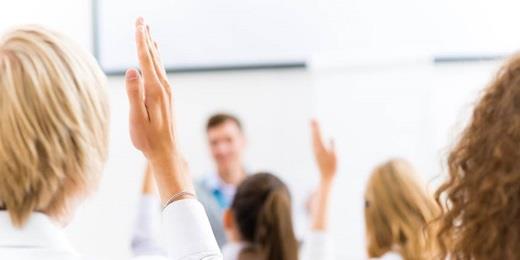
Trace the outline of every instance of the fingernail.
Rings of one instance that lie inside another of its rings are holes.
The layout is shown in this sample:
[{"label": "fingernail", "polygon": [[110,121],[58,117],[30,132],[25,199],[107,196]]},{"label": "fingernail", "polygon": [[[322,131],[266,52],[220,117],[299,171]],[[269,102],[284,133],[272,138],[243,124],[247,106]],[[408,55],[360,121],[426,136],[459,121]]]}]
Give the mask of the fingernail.
[{"label": "fingernail", "polygon": [[144,22],[144,18],[140,16],[137,18],[137,23],[139,24],[143,24]]},{"label": "fingernail", "polygon": [[128,69],[126,73],[126,77],[128,80],[132,80],[137,79],[138,75],[137,71],[134,69]]}]

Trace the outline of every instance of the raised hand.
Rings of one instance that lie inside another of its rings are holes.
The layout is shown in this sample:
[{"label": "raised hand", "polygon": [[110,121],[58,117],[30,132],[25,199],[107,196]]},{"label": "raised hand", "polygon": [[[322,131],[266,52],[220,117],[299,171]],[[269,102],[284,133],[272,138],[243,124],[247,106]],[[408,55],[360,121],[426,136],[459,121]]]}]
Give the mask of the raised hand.
[{"label": "raised hand", "polygon": [[334,178],[336,174],[337,168],[337,158],[333,139],[331,140],[329,145],[325,145],[323,141],[319,124],[316,120],[312,120],[311,125],[312,139],[314,156],[317,163],[322,181],[331,182]]},{"label": "raised hand", "polygon": [[126,84],[130,107],[130,134],[134,146],[141,151],[148,159],[158,185],[162,202],[166,201],[174,194],[181,192],[193,192],[193,188],[188,171],[181,154],[178,150],[177,146],[172,95],[172,90],[167,78],[164,68],[160,60],[156,44],[152,39],[149,28],[144,22],[143,18],[138,18],[136,22],[136,29],[135,36],[139,63],[141,73],[135,69],[129,69],[126,74]]},{"label": "raised hand", "polygon": [[130,130],[132,142],[136,148],[142,151],[147,158],[151,160],[176,152],[175,136],[172,111],[171,87],[167,79],[166,75],[159,58],[157,49],[155,44],[151,38],[148,27],[144,23],[143,19],[139,18],[136,23],[136,40],[138,57],[142,75],[136,69],[129,69],[126,74],[126,83],[128,95],[130,103]]},{"label": "raised hand", "polygon": [[312,139],[314,155],[320,172],[320,184],[316,192],[313,196],[312,210],[311,227],[314,230],[323,231],[327,230],[331,191],[334,178],[336,176],[337,166],[337,157],[333,141],[330,141],[330,145],[326,146],[323,142],[319,125],[316,120],[312,120],[311,125]]}]

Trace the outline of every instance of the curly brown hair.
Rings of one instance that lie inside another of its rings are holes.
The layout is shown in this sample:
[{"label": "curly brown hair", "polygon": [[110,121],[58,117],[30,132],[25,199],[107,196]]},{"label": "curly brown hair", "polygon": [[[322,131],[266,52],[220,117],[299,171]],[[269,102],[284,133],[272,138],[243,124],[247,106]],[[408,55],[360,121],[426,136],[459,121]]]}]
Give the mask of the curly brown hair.
[{"label": "curly brown hair", "polygon": [[437,236],[441,252],[440,258],[444,259],[448,256],[452,259],[520,259],[520,56],[517,55],[508,61],[498,72],[491,84],[485,89],[481,98],[474,110],[471,120],[448,157],[449,179],[440,186],[435,195],[437,203],[442,207],[442,213],[438,221],[439,227]]}]

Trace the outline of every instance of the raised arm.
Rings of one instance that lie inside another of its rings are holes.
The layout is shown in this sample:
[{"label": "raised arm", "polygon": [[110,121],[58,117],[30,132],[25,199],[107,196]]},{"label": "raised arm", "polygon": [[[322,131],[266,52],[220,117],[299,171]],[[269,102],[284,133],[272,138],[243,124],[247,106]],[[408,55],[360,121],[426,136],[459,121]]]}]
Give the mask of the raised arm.
[{"label": "raised arm", "polygon": [[149,164],[147,165],[143,179],[140,201],[138,205],[136,218],[131,241],[131,248],[133,256],[147,256],[156,255],[163,256],[166,254],[163,248],[159,244],[156,236],[158,224],[160,220],[160,203],[158,198],[155,193],[155,186],[153,173]]},{"label": "raised arm", "polygon": [[152,40],[149,29],[141,17],[136,21],[136,30],[135,34],[140,71],[133,69],[129,69],[126,74],[126,84],[130,107],[130,134],[134,146],[142,152],[149,162],[157,184],[163,208],[163,230],[165,235],[167,252],[170,259],[223,259],[214,237],[206,214],[201,204],[195,199],[193,185],[190,176],[178,147],[173,98],[174,92],[169,83],[158,53],[157,44]]},{"label": "raised arm", "polygon": [[331,140],[327,146],[323,141],[319,124],[314,119],[311,123],[312,140],[314,156],[320,172],[320,180],[315,200],[312,211],[312,216],[311,229],[316,230],[323,231],[327,230],[328,224],[328,217],[330,205],[330,199],[332,187],[336,175],[337,167],[337,158],[333,140]]},{"label": "raised arm", "polygon": [[333,259],[333,247],[327,233],[328,229],[328,222],[331,192],[337,169],[337,162],[336,153],[333,141],[328,145],[324,143],[318,123],[314,119],[311,123],[312,143],[314,156],[320,172],[320,179],[317,191],[312,198],[311,207],[311,231],[305,239],[303,246],[301,259],[306,260],[319,259],[326,260]]}]

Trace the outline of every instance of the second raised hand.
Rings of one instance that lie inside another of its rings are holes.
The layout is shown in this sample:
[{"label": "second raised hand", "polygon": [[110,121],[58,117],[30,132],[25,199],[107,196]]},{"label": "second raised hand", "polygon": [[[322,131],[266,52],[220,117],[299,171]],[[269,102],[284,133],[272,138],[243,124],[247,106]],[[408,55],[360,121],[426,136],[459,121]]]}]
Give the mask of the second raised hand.
[{"label": "second raised hand", "polygon": [[320,183],[316,195],[315,206],[312,210],[311,229],[318,231],[326,231],[328,226],[328,218],[330,206],[331,187],[335,177],[337,169],[337,157],[333,141],[331,141],[329,146],[324,144],[319,125],[316,120],[311,120],[311,128],[313,148],[314,155],[320,172]]},{"label": "second raised hand", "polygon": [[321,179],[322,181],[331,182],[334,178],[336,174],[337,168],[337,158],[333,139],[328,146],[324,144],[319,124],[316,120],[312,120],[311,123],[312,140],[314,156],[320,172]]},{"label": "second raised hand", "polygon": [[135,25],[136,30],[135,35],[139,64],[141,73],[135,69],[129,69],[126,74],[126,84],[130,107],[130,134],[134,146],[142,152],[149,161],[155,177],[163,203],[169,199],[172,195],[181,192],[193,192],[193,186],[183,159],[177,145],[173,110],[172,91],[162,64],[159,57],[157,46],[151,36],[149,28],[145,23],[143,18],[138,18]]}]

